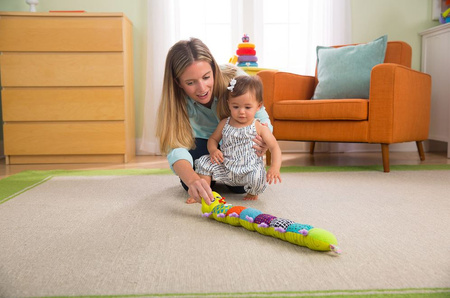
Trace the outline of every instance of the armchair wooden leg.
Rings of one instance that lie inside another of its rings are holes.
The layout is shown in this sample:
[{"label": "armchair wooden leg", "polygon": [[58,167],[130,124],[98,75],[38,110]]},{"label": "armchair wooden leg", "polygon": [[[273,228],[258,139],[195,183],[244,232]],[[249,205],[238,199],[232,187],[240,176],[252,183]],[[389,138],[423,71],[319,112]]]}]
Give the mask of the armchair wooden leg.
[{"label": "armchair wooden leg", "polygon": [[390,172],[389,163],[389,144],[381,144],[382,150],[382,156],[384,172]]},{"label": "armchair wooden leg", "polygon": [[270,150],[267,150],[266,153],[266,165],[269,166],[271,165],[271,154]]},{"label": "armchair wooden leg", "polygon": [[310,154],[314,154],[315,144],[315,142],[313,141],[311,142],[310,143]]},{"label": "armchair wooden leg", "polygon": [[424,161],[425,159],[425,155],[423,147],[423,145],[422,141],[416,141],[416,143],[419,155],[421,161]]}]

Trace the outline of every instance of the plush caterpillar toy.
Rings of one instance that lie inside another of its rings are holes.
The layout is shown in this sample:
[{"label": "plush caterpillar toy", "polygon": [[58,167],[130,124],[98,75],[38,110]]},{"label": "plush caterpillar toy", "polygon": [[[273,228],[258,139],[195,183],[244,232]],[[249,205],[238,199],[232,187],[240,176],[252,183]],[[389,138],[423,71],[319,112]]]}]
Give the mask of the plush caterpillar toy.
[{"label": "plush caterpillar toy", "polygon": [[334,235],[330,232],[319,228],[315,228],[309,225],[297,223],[290,220],[276,217],[262,212],[256,209],[239,206],[234,206],[225,202],[225,198],[221,197],[217,192],[213,192],[214,200],[208,206],[202,198],[202,209],[203,217],[213,218],[218,221],[226,223],[235,226],[241,226],[251,231],[256,231],[261,234],[281,239],[297,245],[304,246],[317,251],[332,251],[340,255],[341,251],[337,245],[337,241]]}]

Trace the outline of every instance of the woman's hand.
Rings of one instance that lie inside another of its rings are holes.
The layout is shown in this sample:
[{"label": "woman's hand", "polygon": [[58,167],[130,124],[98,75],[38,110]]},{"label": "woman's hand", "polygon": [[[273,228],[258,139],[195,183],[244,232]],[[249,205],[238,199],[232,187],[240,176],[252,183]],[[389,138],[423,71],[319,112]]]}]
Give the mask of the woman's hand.
[{"label": "woman's hand", "polygon": [[199,178],[192,181],[191,183],[187,184],[185,184],[189,187],[188,192],[189,196],[197,202],[202,204],[202,198],[204,199],[205,203],[209,205],[211,204],[211,200],[215,199],[214,198],[212,194],[212,190],[210,186],[207,182],[207,181],[199,177]]},{"label": "woman's hand", "polygon": [[173,164],[173,168],[175,172],[186,185],[189,189],[188,188],[188,193],[190,197],[188,200],[191,199],[195,200],[195,202],[202,203],[201,198],[204,198],[204,201],[209,205],[213,199],[212,189],[206,180],[202,179],[193,169],[191,163],[186,160],[179,160]]},{"label": "woman's hand", "polygon": [[254,148],[256,152],[257,156],[261,157],[265,155],[265,154],[268,149],[268,145],[265,143],[260,135],[257,135],[253,140],[255,143],[252,148]]}]

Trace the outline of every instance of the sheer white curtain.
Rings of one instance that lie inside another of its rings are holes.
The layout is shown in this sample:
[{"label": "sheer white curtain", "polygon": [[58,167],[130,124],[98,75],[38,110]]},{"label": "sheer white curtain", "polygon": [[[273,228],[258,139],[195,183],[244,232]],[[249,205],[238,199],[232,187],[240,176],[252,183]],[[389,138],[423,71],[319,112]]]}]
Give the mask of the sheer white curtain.
[{"label": "sheer white curtain", "polygon": [[176,21],[173,13],[174,9],[173,1],[163,0],[148,0],[147,39],[147,61],[145,78],[146,88],[145,96],[144,117],[142,138],[137,141],[137,155],[154,154],[159,154],[159,146],[155,135],[155,131],[157,116],[157,111],[160,100],[165,60],[165,56],[168,50],[176,40],[175,29]]},{"label": "sheer white curtain", "polygon": [[206,43],[219,63],[226,63],[235,52],[243,34],[249,34],[251,43],[255,43],[259,66],[303,74],[314,74],[316,54],[315,49],[317,45],[347,44],[351,42],[351,21],[350,0],[158,0],[148,0],[148,44],[146,80],[147,85],[142,139],[138,141],[138,154],[159,154],[158,143],[155,134],[157,111],[160,99],[165,59],[168,49],[178,40],[196,36]]},{"label": "sheer white curtain", "polygon": [[255,11],[256,43],[259,49],[258,54],[263,67],[307,75],[314,75],[316,63],[316,45],[325,46],[343,44],[351,43],[351,9],[349,0],[265,0],[255,2]]}]

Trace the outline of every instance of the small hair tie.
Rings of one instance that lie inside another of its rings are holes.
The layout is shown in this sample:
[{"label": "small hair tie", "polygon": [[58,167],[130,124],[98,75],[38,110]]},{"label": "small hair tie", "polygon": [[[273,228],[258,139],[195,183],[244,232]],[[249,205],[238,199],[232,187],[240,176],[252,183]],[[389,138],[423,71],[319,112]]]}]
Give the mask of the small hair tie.
[{"label": "small hair tie", "polygon": [[233,92],[233,90],[235,86],[237,81],[236,81],[234,77],[232,80],[231,78],[230,85],[230,86],[226,88],[229,90],[231,91],[229,92]]}]

